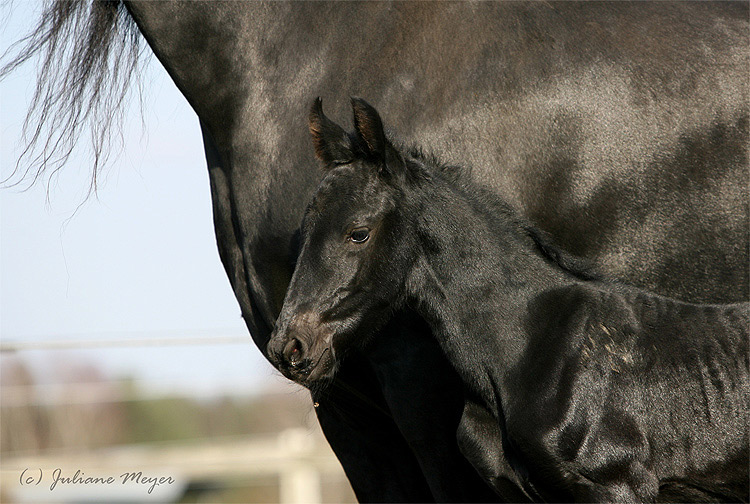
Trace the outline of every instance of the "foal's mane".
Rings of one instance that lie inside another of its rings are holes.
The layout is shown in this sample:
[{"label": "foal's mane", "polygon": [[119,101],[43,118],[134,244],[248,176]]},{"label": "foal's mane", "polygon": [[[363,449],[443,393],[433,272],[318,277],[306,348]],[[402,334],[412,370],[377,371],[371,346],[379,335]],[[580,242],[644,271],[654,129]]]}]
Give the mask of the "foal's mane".
[{"label": "foal's mane", "polygon": [[470,167],[453,165],[442,162],[437,156],[431,153],[425,153],[420,146],[413,146],[400,150],[405,153],[405,162],[420,165],[424,171],[423,175],[430,176],[435,173],[458,189],[469,199],[488,209],[492,215],[503,217],[508,224],[516,228],[530,239],[536,250],[540,255],[563,270],[577,278],[584,280],[601,280],[602,276],[593,263],[587,259],[576,256],[564,250],[555,244],[551,236],[546,232],[536,227],[496,193],[481,185],[472,176],[472,171]]}]

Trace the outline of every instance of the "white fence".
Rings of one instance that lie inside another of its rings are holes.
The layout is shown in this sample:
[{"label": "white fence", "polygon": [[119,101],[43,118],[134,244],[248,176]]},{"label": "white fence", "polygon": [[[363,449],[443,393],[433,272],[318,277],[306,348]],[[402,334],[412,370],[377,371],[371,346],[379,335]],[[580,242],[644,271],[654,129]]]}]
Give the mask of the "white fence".
[{"label": "white fence", "polygon": [[318,504],[322,502],[321,476],[341,473],[340,465],[325,441],[320,436],[303,429],[289,429],[274,437],[257,437],[253,439],[238,439],[217,443],[126,446],[66,454],[4,458],[0,463],[0,483],[4,493],[17,502],[106,502],[110,501],[151,502],[175,502],[190,482],[242,477],[274,476],[278,478],[280,502],[284,504]]},{"label": "white fence", "polygon": [[[323,502],[323,479],[345,481],[342,468],[320,432],[302,428],[293,428],[276,435],[260,436],[239,436],[217,440],[200,439],[181,442],[118,446],[84,450],[80,449],[29,455],[10,453],[0,459],[0,500],[8,499],[12,502],[79,503],[134,502],[177,502],[191,483],[208,481],[219,483],[240,479],[255,480],[266,478],[277,482],[279,501],[284,504],[318,504]],[[203,337],[157,338],[151,337],[111,339],[0,343],[0,353],[14,353],[32,350],[56,350],[113,347],[138,347],[192,345],[251,344],[247,337]],[[18,386],[4,384],[2,394],[5,407],[28,405],[29,397]],[[81,404],[126,400],[115,395],[103,396],[101,388],[93,387],[88,393],[85,387],[76,389],[83,394]],[[49,399],[34,397],[33,404],[44,405]],[[354,499],[349,489],[346,499]],[[53,404],[61,404],[56,397]]]}]

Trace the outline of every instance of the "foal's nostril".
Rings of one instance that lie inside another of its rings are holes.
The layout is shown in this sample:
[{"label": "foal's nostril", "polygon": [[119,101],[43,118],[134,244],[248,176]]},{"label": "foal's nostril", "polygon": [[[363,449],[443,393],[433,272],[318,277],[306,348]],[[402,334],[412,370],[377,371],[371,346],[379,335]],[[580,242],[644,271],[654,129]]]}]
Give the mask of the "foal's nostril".
[{"label": "foal's nostril", "polygon": [[299,364],[302,360],[304,355],[304,347],[301,341],[296,338],[291,338],[287,343],[284,348],[283,353],[285,359],[290,365],[295,366]]}]

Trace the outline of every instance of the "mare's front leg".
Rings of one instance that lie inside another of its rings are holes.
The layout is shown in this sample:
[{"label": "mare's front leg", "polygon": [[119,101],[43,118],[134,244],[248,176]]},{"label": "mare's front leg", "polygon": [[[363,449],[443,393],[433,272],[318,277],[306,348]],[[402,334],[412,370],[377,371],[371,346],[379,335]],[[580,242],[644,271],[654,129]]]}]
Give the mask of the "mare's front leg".
[{"label": "mare's front leg", "polygon": [[498,496],[483,480],[459,450],[456,433],[464,402],[463,388],[458,376],[445,357],[426,323],[413,312],[399,312],[375,338],[366,351],[377,377],[395,422],[414,453],[435,500],[441,502],[497,502]]},{"label": "mare's front leg", "polygon": [[313,398],[320,404],[315,410],[323,432],[342,465],[359,502],[435,502],[413,453],[395,424],[368,361],[359,354],[351,354],[344,360],[332,384]]}]

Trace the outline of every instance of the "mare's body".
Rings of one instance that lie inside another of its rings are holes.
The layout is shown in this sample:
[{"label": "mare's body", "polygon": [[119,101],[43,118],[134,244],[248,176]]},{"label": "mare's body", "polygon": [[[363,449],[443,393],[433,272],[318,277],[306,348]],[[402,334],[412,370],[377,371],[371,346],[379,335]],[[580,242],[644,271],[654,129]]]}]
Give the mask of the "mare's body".
[{"label": "mare's body", "polygon": [[750,376],[748,346],[749,304],[712,305],[690,304],[598,278],[578,260],[554,246],[499,198],[462,176],[458,169],[439,166],[433,158],[394,147],[385,137],[378,113],[363,101],[354,100],[356,133],[347,135],[323,115],[318,101],[309,120],[317,155],[329,170],[304,217],[302,249],[268,354],[289,377],[312,385],[332,378],[340,355],[365,343],[355,337],[375,333],[390,311],[409,305],[428,322],[438,343],[464,384],[467,403],[457,436],[464,454],[502,498],[556,501],[747,501]]},{"label": "mare's body", "polygon": [[[261,349],[266,346],[294,267],[294,237],[300,216],[320,177],[298,163],[311,157],[299,112],[315,94],[360,94],[385,104],[383,111],[405,129],[419,130],[433,149],[446,158],[471,162],[476,176],[571,251],[598,260],[609,275],[666,294],[692,301],[736,301],[748,298],[748,92],[750,52],[747,3],[399,2],[232,2],[128,1],[124,2],[58,1],[42,28],[39,47],[69,47],[76,57],[67,71],[54,50],[40,84],[49,92],[46,118],[62,127],[64,139],[86,115],[88,97],[105,108],[88,116],[98,124],[115,115],[101,93],[120,90],[105,71],[107,62],[129,61],[128,50],[117,52],[118,28],[131,19],[198,116],[204,136],[219,254],[253,339]],[[366,352],[351,352],[315,412],[359,499],[366,501],[475,501],[488,498],[487,490],[459,454],[454,435],[464,402],[458,380],[423,321],[410,310],[398,313]],[[347,103],[329,101],[341,112]]]}]

